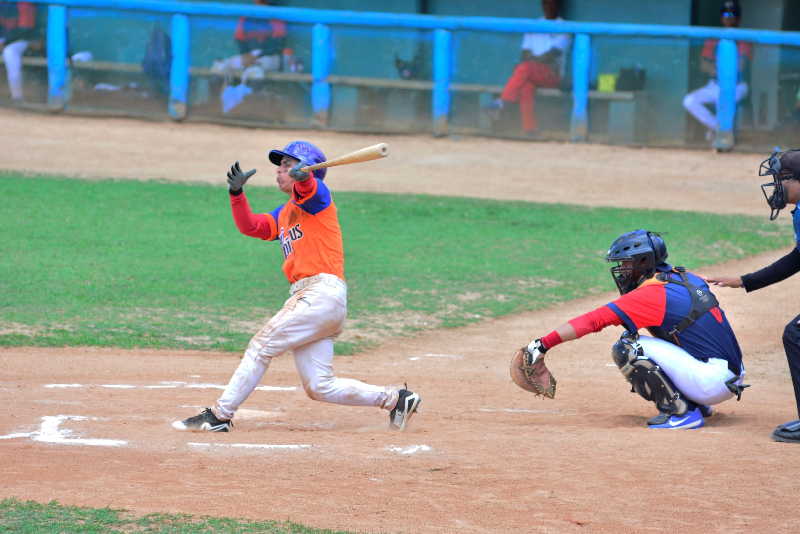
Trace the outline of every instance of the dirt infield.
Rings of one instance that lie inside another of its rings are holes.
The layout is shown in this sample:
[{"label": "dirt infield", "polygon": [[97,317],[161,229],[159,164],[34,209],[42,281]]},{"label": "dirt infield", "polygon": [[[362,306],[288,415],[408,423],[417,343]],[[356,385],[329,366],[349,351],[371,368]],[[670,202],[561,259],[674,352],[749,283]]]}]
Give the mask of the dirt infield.
[{"label": "dirt infield", "polygon": [[[609,348],[619,331],[610,330],[555,349],[550,360],[560,387],[555,401],[539,400],[513,386],[508,376],[507,363],[515,346],[571,317],[611,300],[613,293],[544,310],[389,342],[370,352],[336,359],[337,374],[377,383],[407,382],[424,396],[421,411],[405,434],[388,432],[384,412],[326,405],[306,399],[289,357],[278,358],[237,419],[236,431],[225,436],[173,432],[168,423],[212,402],[238,362],[238,354],[82,349],[0,349],[0,399],[8,413],[0,422],[2,496],[69,504],[295,521],[313,526],[377,532],[795,532],[798,515],[796,499],[800,447],[770,441],[773,426],[797,416],[780,338],[783,324],[796,314],[800,277],[750,295],[734,290],[717,291],[743,347],[750,387],[740,402],[724,402],[702,430],[682,432],[653,431],[643,427],[653,408],[631,393],[610,358]],[[326,132],[256,131],[205,125],[184,125],[24,114],[0,110],[0,168],[64,173],[90,177],[142,177],[219,182],[232,159],[260,169],[261,184],[270,184],[274,174],[264,161],[264,150],[297,137],[311,138],[332,155],[384,140],[390,143],[392,156],[383,162],[330,171],[332,189],[453,194],[601,205],[696,209],[767,216],[754,173],[762,155],[613,148],[588,145],[345,135]],[[714,272],[739,274],[780,257],[780,251],[718,267]]]}]

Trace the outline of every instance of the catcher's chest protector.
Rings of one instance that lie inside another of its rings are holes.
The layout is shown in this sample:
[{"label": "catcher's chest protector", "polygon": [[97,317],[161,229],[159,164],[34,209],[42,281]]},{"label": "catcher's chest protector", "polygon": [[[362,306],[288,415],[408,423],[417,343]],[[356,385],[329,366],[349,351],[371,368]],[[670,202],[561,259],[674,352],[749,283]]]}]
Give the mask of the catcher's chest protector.
[{"label": "catcher's chest protector", "polygon": [[675,344],[680,345],[678,334],[684,331],[703,315],[712,309],[719,306],[718,300],[710,291],[690,283],[686,275],[684,267],[675,267],[673,272],[678,274],[681,279],[677,280],[673,279],[669,273],[657,273],[656,279],[667,284],[676,284],[685,288],[691,298],[691,302],[689,312],[668,331],[664,328],[660,327],[649,327],[647,328],[653,336]]}]

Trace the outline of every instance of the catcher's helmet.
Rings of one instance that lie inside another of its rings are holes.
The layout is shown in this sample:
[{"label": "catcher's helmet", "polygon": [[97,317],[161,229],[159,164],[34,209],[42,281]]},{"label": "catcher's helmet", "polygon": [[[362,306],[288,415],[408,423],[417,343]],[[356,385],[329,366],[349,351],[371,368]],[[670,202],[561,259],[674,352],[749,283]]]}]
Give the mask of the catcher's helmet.
[{"label": "catcher's helmet", "polygon": [[[299,160],[303,165],[308,166],[326,161],[324,154],[320,149],[311,143],[306,141],[292,141],[281,150],[274,149],[269,152],[269,160],[276,165],[280,165],[283,157],[286,156]],[[324,179],[326,174],[326,168],[314,170],[314,177],[320,179]]]},{"label": "catcher's helmet", "polygon": [[[768,158],[761,162],[759,169],[759,176],[772,176],[773,181],[761,185],[762,191],[771,210],[770,216],[770,220],[776,219],[781,209],[785,207],[787,202],[782,181],[791,179],[800,180],[800,150],[795,149],[783,152],[773,152]],[[773,188],[771,192],[767,192],[769,188]]]},{"label": "catcher's helmet", "polygon": [[618,263],[609,270],[621,294],[625,294],[637,288],[643,281],[652,276],[657,271],[668,271],[672,267],[665,262],[668,255],[666,245],[660,234],[641,229],[620,235],[611,245],[606,255],[606,261]]}]

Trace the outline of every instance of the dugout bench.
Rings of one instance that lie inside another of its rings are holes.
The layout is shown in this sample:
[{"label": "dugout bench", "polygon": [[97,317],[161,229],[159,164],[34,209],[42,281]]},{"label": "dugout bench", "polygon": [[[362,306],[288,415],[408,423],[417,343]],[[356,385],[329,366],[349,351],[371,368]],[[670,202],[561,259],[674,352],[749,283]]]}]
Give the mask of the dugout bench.
[{"label": "dugout bench", "polygon": [[[307,127],[310,119],[309,95],[312,78],[309,73],[269,72],[261,79],[248,82],[254,92],[241,104],[226,114],[222,113],[219,95],[226,81],[225,76],[208,68],[190,67],[189,115],[196,118],[218,122],[254,126],[269,124],[303,127]],[[164,118],[168,113],[166,92],[157,90],[146,75],[139,63],[92,61],[71,63],[67,106],[71,111],[149,118]],[[47,58],[39,56],[23,56],[22,60],[26,73],[25,77],[26,107],[42,108],[47,106]],[[7,97],[7,85],[0,79],[0,102]],[[97,89],[97,86],[109,88],[114,85],[114,90]],[[0,56],[0,66],[4,62]]]},{"label": "dugout bench", "polygon": [[[328,77],[331,88],[331,113],[327,127],[333,130],[402,133],[432,133],[431,104],[433,82],[424,80],[390,79],[337,75]],[[218,96],[226,77],[208,68],[191,67],[188,118],[252,126],[277,125],[305,128],[312,124],[309,95],[312,78],[311,73],[266,72],[263,79],[252,82],[254,94],[227,114],[222,113]],[[76,62],[72,65],[72,84],[69,105],[73,110],[135,116],[162,117],[167,113],[166,95],[145,94],[134,89],[109,92],[92,90],[92,82],[109,76],[118,81],[137,80],[139,89],[146,78],[140,64],[102,61]],[[620,91],[610,92],[590,91],[590,137],[598,141],[616,144],[646,144],[646,93],[642,91]],[[503,91],[500,85],[454,83],[450,85],[453,102],[449,131],[456,134],[495,135],[520,138],[517,112],[504,122],[492,121],[485,107]],[[568,139],[570,113],[572,102],[571,93],[560,89],[538,88],[536,95],[540,129],[554,139]],[[40,71],[38,78],[46,87],[37,89],[36,102],[46,103],[47,58],[36,56],[23,56],[23,66]]]},{"label": "dugout bench", "polygon": [[[332,75],[328,78],[332,85],[331,128],[338,130],[409,132],[432,132],[430,104],[433,82],[424,80],[387,79]],[[645,91],[620,91],[610,92],[590,91],[590,135],[615,144],[642,144],[646,138],[645,120],[646,96]],[[520,137],[518,113],[504,123],[494,122],[484,108],[503,91],[501,85],[454,83],[450,85],[453,104],[449,127],[451,133]],[[571,93],[560,89],[540,88],[536,90],[537,114],[542,130],[568,138],[572,99]]]}]

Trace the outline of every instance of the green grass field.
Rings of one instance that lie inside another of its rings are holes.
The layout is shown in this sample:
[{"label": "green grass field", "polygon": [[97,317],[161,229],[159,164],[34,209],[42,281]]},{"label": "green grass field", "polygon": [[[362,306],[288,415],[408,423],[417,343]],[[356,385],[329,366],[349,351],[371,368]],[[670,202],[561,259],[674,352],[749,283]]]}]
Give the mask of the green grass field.
[{"label": "green grass field", "polygon": [[42,504],[31,501],[21,501],[14,499],[5,499],[0,502],[0,532],[10,532],[26,534],[72,534],[101,533],[165,533],[200,534],[223,533],[316,534],[346,534],[342,531],[337,531],[309,528],[289,521],[251,521],[223,518],[198,517],[182,514],[150,514],[143,516],[136,516],[121,510],[106,508],[97,509],[67,506],[54,502]]},{"label": "green grass field", "polygon": [[[288,295],[279,245],[242,236],[234,226],[225,189],[218,186],[126,181],[87,181],[54,177],[26,177],[0,172],[0,222],[4,230],[0,236],[0,345],[66,346],[70,345],[202,349],[241,351],[263,320],[277,310]],[[336,352],[354,353],[390,336],[433,328],[457,326],[615,289],[603,257],[609,244],[619,233],[641,227],[664,232],[672,262],[695,268],[788,245],[791,237],[764,218],[669,211],[627,210],[441,197],[336,192],[345,241],[349,304],[348,326]],[[268,212],[286,199],[277,189],[248,188],[252,209]]]}]

